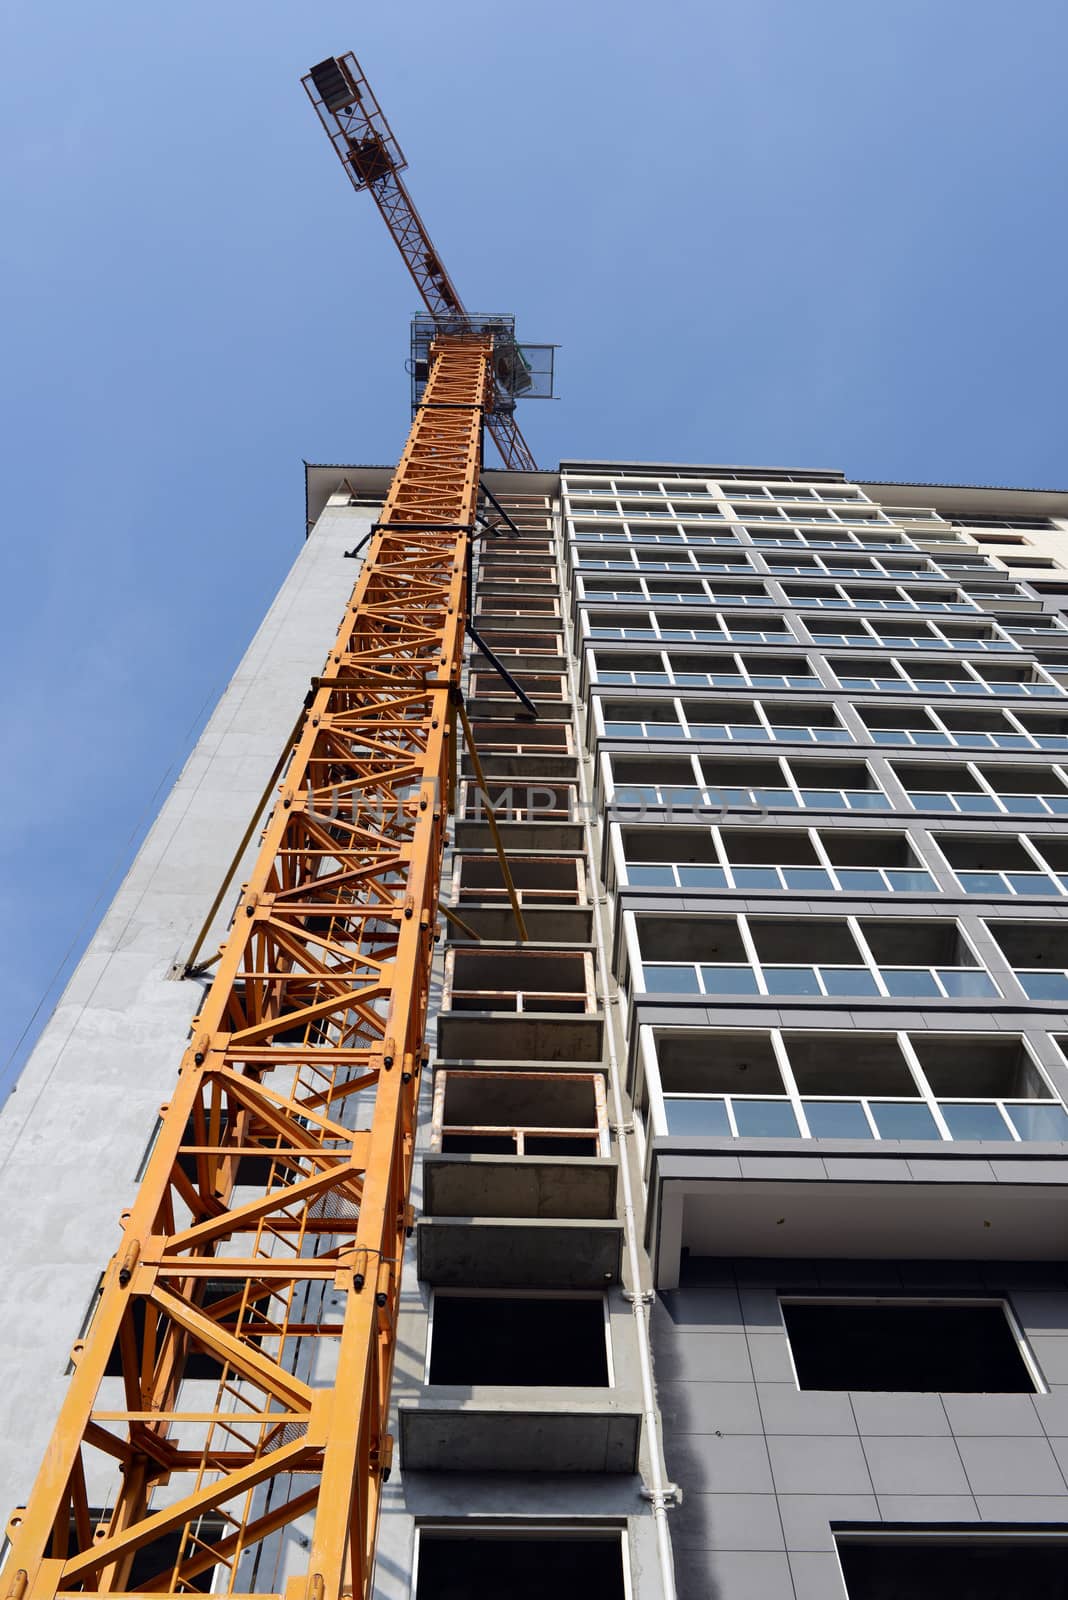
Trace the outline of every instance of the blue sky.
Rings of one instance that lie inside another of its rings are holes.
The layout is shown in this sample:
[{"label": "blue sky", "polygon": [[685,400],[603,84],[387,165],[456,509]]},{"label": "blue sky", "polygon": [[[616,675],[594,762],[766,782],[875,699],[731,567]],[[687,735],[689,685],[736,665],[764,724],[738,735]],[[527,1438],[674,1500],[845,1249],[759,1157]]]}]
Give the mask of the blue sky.
[{"label": "blue sky", "polygon": [[299,74],[324,54],[356,50],[406,152],[414,196],[470,307],[516,311],[524,337],[559,342],[559,402],[526,408],[522,425],[543,464],[578,455],[837,466],[858,477],[1068,486],[1064,395],[1067,124],[1062,111],[1068,16],[1063,0],[887,0],[705,0],[541,0],[536,7],[463,0],[371,8],[322,0],[184,0],[182,5],[8,0],[0,30],[0,276],[4,308],[2,665],[6,732],[0,911],[8,937],[0,973],[0,1063],[6,1060],[69,953],[78,953],[303,537],[302,459],[391,462],[407,430],[406,339],[415,295],[371,202],[351,192],[299,87]]}]

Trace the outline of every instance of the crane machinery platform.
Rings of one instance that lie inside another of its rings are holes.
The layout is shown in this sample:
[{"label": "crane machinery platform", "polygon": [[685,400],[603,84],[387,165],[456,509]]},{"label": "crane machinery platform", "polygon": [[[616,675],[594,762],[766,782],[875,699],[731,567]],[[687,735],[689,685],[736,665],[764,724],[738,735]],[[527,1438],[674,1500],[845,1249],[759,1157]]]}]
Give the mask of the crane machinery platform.
[{"label": "crane machinery platform", "polygon": [[[80,1593],[178,1595],[195,1590],[307,1600],[365,1597],[371,1589],[380,1494],[393,1457],[388,1421],[404,1243],[415,1222],[409,1200],[417,1100],[425,1066],[443,854],[455,776],[472,541],[483,526],[481,477],[484,429],[513,469],[535,465],[514,417],[517,397],[551,392],[552,348],[518,345],[512,319],[467,314],[398,175],[406,163],[354,56],[323,61],[303,80],[356,190],[369,190],[391,229],[428,309],[414,324],[410,361],[414,410],[410,431],[326,663],[313,680],[253,865],[190,1032],[174,1087],[84,1335],[74,1347],[68,1392],[30,1496],[10,1518],[6,1600],[47,1600]],[[305,1570],[279,1576],[271,1540],[299,1520],[309,1528]]]}]

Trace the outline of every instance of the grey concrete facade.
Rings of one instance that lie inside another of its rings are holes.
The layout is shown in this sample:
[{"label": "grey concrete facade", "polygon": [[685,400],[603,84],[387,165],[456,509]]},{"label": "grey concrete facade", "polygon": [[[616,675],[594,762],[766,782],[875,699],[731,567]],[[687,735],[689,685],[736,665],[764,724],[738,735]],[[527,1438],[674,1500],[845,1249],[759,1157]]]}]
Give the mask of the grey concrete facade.
[{"label": "grey concrete facade", "polygon": [[[90,1309],[97,1279],[117,1245],[120,1215],[136,1191],[137,1173],[163,1103],[171,1092],[203,985],[172,979],[172,966],[185,960],[294,721],[312,675],[319,671],[353,581],[353,565],[342,554],[366,530],[367,517],[340,505],[326,510],[292,567],[57,1005],[0,1117],[0,1201],[17,1224],[4,1232],[0,1270],[9,1309],[4,1351],[5,1382],[0,1387],[0,1501],[8,1510],[25,1502],[64,1392],[69,1355]],[[217,944],[233,906],[240,870],[207,948]]]}]

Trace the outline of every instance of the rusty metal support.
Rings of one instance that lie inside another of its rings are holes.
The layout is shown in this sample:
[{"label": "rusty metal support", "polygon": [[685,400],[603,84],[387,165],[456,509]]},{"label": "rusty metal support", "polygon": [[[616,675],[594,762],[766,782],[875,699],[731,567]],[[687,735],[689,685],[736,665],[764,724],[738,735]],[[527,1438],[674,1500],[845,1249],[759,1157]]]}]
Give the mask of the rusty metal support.
[{"label": "rusty metal support", "polygon": [[[364,1600],[370,1590],[380,1494],[393,1454],[387,1424],[420,1074],[427,1061],[426,1030],[449,789],[451,691],[458,686],[466,615],[466,553],[479,493],[481,415],[490,375],[491,341],[458,336],[435,344],[426,407],[419,409],[338,634],[313,691],[264,839],[180,1065],[179,1076],[75,1363],[63,1407],[31,1495],[9,1524],[14,1600],[48,1600],[74,1593],[180,1595],[199,1588],[281,1600]],[[293,1531],[295,1519],[310,1519],[310,1548]]]}]

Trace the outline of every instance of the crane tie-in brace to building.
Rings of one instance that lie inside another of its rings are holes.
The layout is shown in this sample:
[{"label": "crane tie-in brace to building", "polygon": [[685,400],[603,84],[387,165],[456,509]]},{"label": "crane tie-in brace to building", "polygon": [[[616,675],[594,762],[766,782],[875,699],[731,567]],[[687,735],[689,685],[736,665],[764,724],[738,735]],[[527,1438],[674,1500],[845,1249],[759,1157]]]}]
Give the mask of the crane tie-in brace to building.
[{"label": "crane tie-in brace to building", "polygon": [[[513,453],[522,445],[502,385],[519,356],[507,318],[472,320],[463,313],[427,336],[414,420],[333,647],[313,690],[260,847],[191,1036],[88,1329],[73,1351],[69,1390],[29,1499],[11,1518],[3,1594],[10,1600],[82,1593],[175,1595],[197,1589],[299,1600],[336,1600],[370,1593],[380,1494],[393,1455],[387,1422],[404,1242],[413,1222],[409,1198],[419,1077],[428,1060],[426,1033],[448,803],[455,789],[456,730],[472,539],[478,526],[483,426],[502,420]],[[300,1520],[300,1571],[285,1531]]]}]

